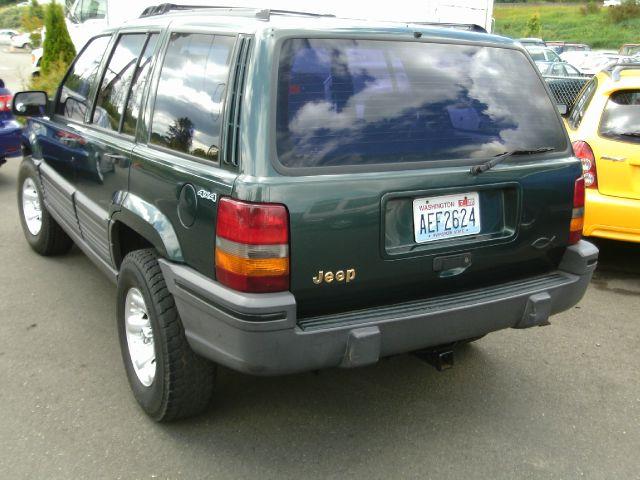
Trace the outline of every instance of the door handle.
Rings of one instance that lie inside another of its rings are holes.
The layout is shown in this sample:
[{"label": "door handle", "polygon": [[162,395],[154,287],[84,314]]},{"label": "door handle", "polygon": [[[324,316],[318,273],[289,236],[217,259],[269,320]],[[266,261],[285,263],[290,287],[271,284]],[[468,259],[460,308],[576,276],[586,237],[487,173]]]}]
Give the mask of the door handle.
[{"label": "door handle", "polygon": [[103,156],[114,164],[122,163],[123,167],[126,163],[127,157],[119,154],[105,153]]}]

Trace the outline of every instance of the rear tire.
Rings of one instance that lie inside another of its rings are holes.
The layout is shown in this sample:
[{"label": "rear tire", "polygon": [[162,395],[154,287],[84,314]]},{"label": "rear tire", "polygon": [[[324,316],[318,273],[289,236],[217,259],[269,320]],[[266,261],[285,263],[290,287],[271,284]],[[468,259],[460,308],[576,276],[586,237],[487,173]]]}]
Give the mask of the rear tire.
[{"label": "rear tire", "polygon": [[[215,365],[192,352],[186,339],[183,326],[177,311],[173,297],[168,290],[158,263],[156,250],[150,249],[131,251],[123,260],[118,278],[117,299],[117,316],[119,336],[123,360],[128,379],[135,398],[145,412],[156,421],[170,421],[200,414],[207,409],[211,401],[216,370]],[[150,342],[155,353],[154,369],[148,361]]]},{"label": "rear tire", "polygon": [[25,159],[21,164],[18,177],[18,203],[20,219],[25,238],[33,250],[44,256],[60,255],[67,252],[74,243],[71,239],[50,214],[44,205],[41,182],[35,166],[31,160]]}]

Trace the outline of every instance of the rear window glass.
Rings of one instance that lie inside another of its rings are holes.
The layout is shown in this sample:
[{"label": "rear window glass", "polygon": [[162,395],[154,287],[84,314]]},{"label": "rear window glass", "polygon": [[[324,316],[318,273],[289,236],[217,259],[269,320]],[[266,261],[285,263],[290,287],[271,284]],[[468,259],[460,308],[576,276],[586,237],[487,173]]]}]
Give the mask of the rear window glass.
[{"label": "rear window glass", "polygon": [[280,163],[287,168],[385,164],[441,160],[486,158],[509,150],[548,147],[564,151],[566,140],[554,106],[535,71],[524,54],[517,50],[472,46],[401,42],[331,39],[293,39],[284,41],[279,68],[277,112],[277,152]]},{"label": "rear window glass", "polygon": [[602,115],[600,127],[600,135],[607,137],[612,137],[636,143],[640,142],[640,90],[627,90],[616,92],[610,95]]}]

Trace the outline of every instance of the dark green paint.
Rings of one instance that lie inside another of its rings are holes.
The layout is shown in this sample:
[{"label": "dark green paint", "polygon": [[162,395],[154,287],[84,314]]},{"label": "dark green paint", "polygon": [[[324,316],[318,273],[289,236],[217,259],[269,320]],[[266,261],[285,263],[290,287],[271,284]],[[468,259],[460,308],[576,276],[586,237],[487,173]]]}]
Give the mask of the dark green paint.
[{"label": "dark green paint", "polygon": [[[128,30],[162,30],[157,56],[166,46],[168,20],[172,18],[171,31],[195,31],[231,34],[252,34],[255,38],[242,102],[239,167],[215,164],[147,146],[154,90],[158,80],[159,62],[155,62],[135,140],[90,127],[69,125],[57,117],[52,120],[35,120],[28,124],[36,139],[32,148],[34,155],[52,165],[109,216],[110,228],[120,221],[141,234],[171,260],[181,261],[213,279],[217,201],[198,196],[190,225],[184,226],[177,215],[181,188],[189,184],[199,191],[251,201],[283,203],[290,213],[291,289],[296,298],[299,316],[361,308],[493,284],[555,269],[567,244],[574,182],[582,169],[569,150],[541,156],[539,162],[506,163],[480,176],[470,176],[468,165],[420,168],[408,170],[297,176],[283,174],[275,167],[273,134],[277,48],[284,38],[298,36],[332,36],[416,41],[413,28],[378,26],[358,26],[336,20],[332,28],[315,19],[276,17],[270,22],[250,21],[244,18],[229,16],[224,24],[207,20],[207,14],[197,16],[174,15],[138,20]],[[471,191],[480,191],[483,232],[478,236],[417,246],[413,240],[412,199],[416,197]],[[127,157],[103,173],[103,181],[85,179],[77,168],[69,165],[69,152],[59,151],[62,161],[45,149],[58,130],[72,130],[86,138],[85,158],[114,154]],[[423,41],[484,43],[503,48],[515,48],[507,39],[458,31],[421,27]],[[432,268],[435,256],[470,252],[473,264],[459,276],[444,278]],[[355,268],[356,276],[351,282],[313,283],[313,278],[320,270],[333,272]],[[144,219],[139,211],[123,204],[127,193],[143,201],[154,214]],[[167,221],[173,231],[179,248],[168,244]]]}]

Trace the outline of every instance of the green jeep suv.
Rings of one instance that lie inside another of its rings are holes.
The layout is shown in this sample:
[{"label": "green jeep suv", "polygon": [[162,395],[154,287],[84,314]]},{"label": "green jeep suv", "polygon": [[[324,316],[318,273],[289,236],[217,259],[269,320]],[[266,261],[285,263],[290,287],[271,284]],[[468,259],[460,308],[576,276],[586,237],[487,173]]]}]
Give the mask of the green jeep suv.
[{"label": "green jeep suv", "polygon": [[27,241],[40,255],[64,254],[75,242],[117,285],[117,322],[126,373],[138,403],[155,420],[170,420],[202,412],[210,401],[216,364],[256,375],[274,375],[333,367],[357,367],[394,354],[438,348],[437,352],[497,330],[548,324],[549,316],[574,306],[582,297],[596,265],[598,250],[580,238],[584,196],[582,172],[547,88],[524,50],[511,40],[489,35],[421,25],[364,22],[300,13],[249,9],[160,6],[148,9],[141,18],[92,38],[78,55],[52,100],[43,92],[22,92],[15,95],[13,111],[27,118],[18,190],[22,225]]}]

